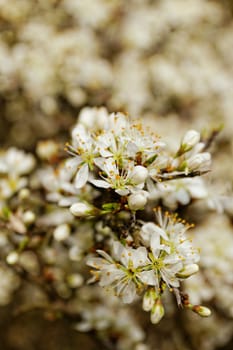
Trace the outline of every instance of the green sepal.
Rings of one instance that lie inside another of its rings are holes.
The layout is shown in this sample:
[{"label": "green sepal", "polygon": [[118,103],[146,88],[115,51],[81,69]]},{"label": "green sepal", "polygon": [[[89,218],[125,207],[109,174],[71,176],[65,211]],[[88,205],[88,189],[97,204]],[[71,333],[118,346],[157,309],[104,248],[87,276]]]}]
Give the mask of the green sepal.
[{"label": "green sepal", "polygon": [[146,160],[143,165],[146,166],[147,166],[151,165],[158,156],[156,153],[155,155],[154,155]]},{"label": "green sepal", "polygon": [[102,210],[107,213],[109,213],[115,211],[120,210],[120,206],[121,207],[119,203],[118,203],[112,202],[114,203],[106,203],[102,205]]}]

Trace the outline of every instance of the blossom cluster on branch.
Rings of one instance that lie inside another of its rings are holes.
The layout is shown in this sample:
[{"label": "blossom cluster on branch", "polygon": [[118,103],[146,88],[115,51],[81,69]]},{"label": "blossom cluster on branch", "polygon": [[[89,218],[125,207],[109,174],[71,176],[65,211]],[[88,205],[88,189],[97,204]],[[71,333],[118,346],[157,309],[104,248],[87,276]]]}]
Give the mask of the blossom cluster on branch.
[{"label": "blossom cluster on branch", "polygon": [[[151,207],[154,200],[150,196],[156,186],[176,178],[191,178],[209,171],[211,155],[205,150],[205,142],[200,141],[200,134],[193,130],[187,132],[176,151],[172,154],[166,149],[166,145],[158,136],[143,128],[141,123],[131,123],[128,117],[121,113],[107,115],[107,109],[85,109],[79,121],[72,130],[72,142],[65,147],[71,157],[52,168],[51,166],[40,169],[29,179],[25,175],[32,172],[35,162],[34,157],[12,148],[1,155],[0,163],[1,169],[1,215],[6,221],[6,227],[15,229],[18,234],[25,235],[28,229],[37,219],[43,223],[43,218],[37,218],[35,213],[18,209],[16,213],[7,204],[7,200],[13,200],[15,195],[19,194],[19,201],[30,196],[30,185],[38,191],[40,184],[46,191],[47,201],[62,207],[70,207],[74,222],[90,218],[89,225],[101,225],[98,234],[98,240],[94,235],[91,247],[83,242],[83,251],[95,250],[100,257],[87,256],[87,264],[94,268],[92,281],[99,281],[100,285],[113,288],[116,294],[126,303],[132,303],[137,295],[143,295],[143,309],[151,312],[151,321],[156,324],[164,314],[161,297],[167,287],[174,293],[179,306],[186,306],[204,316],[210,314],[209,310],[202,307],[191,306],[187,299],[179,289],[180,282],[198,271],[199,254],[186,234],[189,225],[172,214],[165,212],[160,208],[156,209],[156,222],[152,221],[154,216]],[[54,239],[64,241],[70,234],[70,229],[65,222],[54,230]],[[43,148],[47,149],[47,157],[53,159],[58,148],[41,143],[38,155],[44,155]],[[20,253],[13,251],[7,255],[6,260],[11,266],[17,263]],[[26,235],[24,240],[20,239],[20,246],[30,244],[32,238]],[[95,112],[103,124],[94,127]],[[88,118],[83,119],[84,113],[92,117],[87,124]],[[120,228],[123,220],[125,228]]]}]

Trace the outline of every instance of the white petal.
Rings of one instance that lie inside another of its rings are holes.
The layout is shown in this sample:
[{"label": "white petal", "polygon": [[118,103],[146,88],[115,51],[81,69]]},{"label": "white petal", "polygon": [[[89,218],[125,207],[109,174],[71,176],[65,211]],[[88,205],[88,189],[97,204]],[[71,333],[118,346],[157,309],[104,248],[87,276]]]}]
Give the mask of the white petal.
[{"label": "white petal", "polygon": [[165,281],[167,285],[170,285],[174,287],[179,287],[180,284],[179,281],[175,275],[176,274],[174,274],[169,270],[165,268],[163,268],[162,270],[161,268],[161,272],[160,270],[163,280]]},{"label": "white petal", "polygon": [[136,144],[130,141],[129,142],[127,145],[127,152],[128,156],[134,157],[136,154],[138,150],[138,148]]},{"label": "white petal", "polygon": [[129,281],[127,286],[126,286],[122,292],[122,297],[123,303],[124,303],[128,304],[133,302],[136,295],[136,289],[135,284],[131,281]]},{"label": "white petal", "polygon": [[173,255],[169,255],[164,258],[164,263],[167,264],[175,264],[180,261],[180,260],[177,254],[171,254]]},{"label": "white petal", "polygon": [[208,192],[202,179],[201,178],[199,179],[195,179],[197,180],[193,183],[191,183],[188,185],[188,189],[192,197],[197,198],[204,198],[208,196]]},{"label": "white petal", "polygon": [[144,271],[139,274],[139,277],[142,282],[147,285],[159,286],[158,285],[158,279],[154,272],[155,271],[149,270],[151,271]]},{"label": "white petal", "polygon": [[97,253],[103,257],[108,261],[113,262],[113,260],[110,255],[105,252],[106,251],[101,250],[97,250]]},{"label": "white petal", "polygon": [[84,164],[79,170],[77,173],[76,177],[75,178],[75,187],[78,188],[82,188],[86,183],[88,179],[88,170],[89,172],[88,164]]},{"label": "white petal", "polygon": [[166,240],[168,240],[168,237],[165,231],[158,226],[157,225],[153,225],[155,226],[154,228],[154,232],[158,234],[163,238]]},{"label": "white petal", "polygon": [[76,170],[79,165],[81,164],[82,160],[83,159],[79,156],[76,156],[76,157],[69,159],[65,162],[65,167],[70,170],[72,171]]},{"label": "white petal", "polygon": [[155,258],[158,258],[161,248],[160,243],[160,237],[155,235],[153,235],[150,240],[150,246],[153,254]]},{"label": "white petal", "polygon": [[147,249],[144,247],[140,247],[135,250],[136,249],[130,249],[131,253],[132,253],[131,258],[132,259],[134,268],[137,268],[139,266],[143,266],[147,263],[149,262],[147,258]]},{"label": "white petal", "polygon": [[102,170],[104,169],[105,159],[101,158],[103,157],[97,157],[99,158],[95,158],[94,161],[95,165]]},{"label": "white petal", "polygon": [[132,253],[133,249],[131,248],[127,248],[123,246],[120,242],[116,241],[113,244],[113,248],[112,250],[114,258],[119,261],[126,267],[128,267],[129,261],[132,260],[133,252]]},{"label": "white petal", "polygon": [[90,181],[91,183],[97,187],[102,188],[110,188],[111,186],[109,183],[103,180],[96,180],[94,179]]},{"label": "white petal", "polygon": [[119,189],[114,191],[116,192],[116,193],[122,196],[127,196],[125,195],[129,194],[129,190],[127,189]]},{"label": "white petal", "polygon": [[77,200],[77,198],[75,197],[62,197],[59,201],[59,206],[64,207],[70,206],[76,202]]},{"label": "white petal", "polygon": [[61,186],[62,190],[64,190],[64,191],[72,194],[76,194],[78,193],[77,189],[74,188],[73,184],[69,183],[63,183]]},{"label": "white petal", "polygon": [[102,157],[111,157],[113,155],[112,152],[109,151],[103,148],[101,149],[99,150],[101,151],[99,151]]},{"label": "white petal", "polygon": [[102,258],[94,257],[89,257],[86,262],[87,265],[93,267],[97,269],[102,269],[105,264],[107,264],[109,263]]},{"label": "white petal", "polygon": [[176,194],[177,198],[177,200],[183,205],[185,205],[189,203],[190,199],[190,197],[187,191],[183,188],[181,188],[181,190],[180,188]]},{"label": "white petal", "polygon": [[116,269],[115,265],[111,265],[106,269],[101,271],[101,276],[100,280],[99,285],[103,287],[111,285],[114,285],[114,282],[116,282],[122,279],[125,275],[123,271]]}]

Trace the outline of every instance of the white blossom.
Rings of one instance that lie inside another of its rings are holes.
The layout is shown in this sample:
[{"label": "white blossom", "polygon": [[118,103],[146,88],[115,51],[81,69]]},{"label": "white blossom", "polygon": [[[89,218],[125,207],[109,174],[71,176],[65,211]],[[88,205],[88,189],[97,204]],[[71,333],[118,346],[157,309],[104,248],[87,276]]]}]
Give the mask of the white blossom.
[{"label": "white blossom", "polygon": [[183,205],[187,205],[193,199],[204,199],[208,197],[208,192],[204,180],[200,177],[196,177],[194,178],[187,178],[167,181],[155,184],[156,183],[147,183],[147,187],[149,195],[149,198],[153,200],[156,199],[158,200],[161,199],[164,205],[174,210],[179,204]]},{"label": "white blossom", "polygon": [[101,250],[96,251],[103,257],[101,258],[88,258],[87,264],[95,268],[98,272],[93,272],[95,279],[100,280],[99,284],[104,287],[110,287],[114,288],[116,295],[120,296],[124,303],[131,303],[135,298],[138,289],[144,281],[146,279],[147,271],[143,272],[140,269],[149,262],[147,255],[147,251],[145,247],[140,247],[136,249],[125,247],[116,240],[113,244],[112,253],[113,257]]},{"label": "white blossom", "polygon": [[77,197],[80,193],[80,190],[75,187],[71,180],[74,174],[76,169],[72,168],[72,163],[73,159],[69,159],[64,163],[60,163],[60,165],[55,169],[48,167],[39,171],[38,173],[38,177],[43,186],[47,191],[47,199],[52,202],[57,202],[61,206],[68,206],[72,204],[77,201]]},{"label": "white blossom", "polygon": [[24,175],[30,173],[33,168],[34,168],[35,164],[35,160],[33,156],[15,148],[9,148],[6,152],[6,153],[2,155],[0,153],[0,173],[7,174],[8,174],[13,177],[16,177]]},{"label": "white blossom", "polygon": [[[103,173],[101,176],[102,180],[96,179],[89,181],[93,184],[98,187],[108,189],[106,188],[110,188],[114,189],[117,194],[124,196],[137,189],[142,189],[144,185],[143,181],[138,184],[138,181],[134,182],[135,171],[138,171],[133,169],[137,168],[132,166],[121,172],[115,161],[111,158],[104,159],[98,159],[94,162]],[[143,173],[142,180],[146,178]],[[144,174],[144,169],[143,172]]]},{"label": "white blossom", "polygon": [[[184,277],[181,272],[188,271],[191,264],[194,264],[199,260],[199,255],[185,235],[185,232],[189,226],[186,226],[173,217],[166,214],[162,216],[160,209],[157,214],[158,220],[158,225],[149,222],[143,225],[140,233],[142,241],[146,246],[150,247],[151,251],[149,255],[151,262],[150,271],[154,273],[151,275],[150,284],[155,286],[157,289],[160,284],[161,279],[169,286],[178,288],[180,284],[180,278],[188,277],[186,273]],[[193,273],[194,269],[190,269],[190,274],[197,272],[198,269],[195,264],[195,270]]]},{"label": "white blossom", "polygon": [[79,124],[72,130],[72,144],[70,147],[68,144],[68,151],[75,157],[72,161],[70,161],[68,166],[78,169],[75,178],[75,188],[81,188],[87,183],[89,174],[89,170],[93,170],[94,163],[94,159],[98,156],[98,152],[93,138],[89,134],[86,130],[83,125]]},{"label": "white blossom", "polygon": [[0,152],[0,201],[11,197],[15,193],[21,189],[27,186],[28,180],[26,177],[33,169],[35,166],[35,158],[31,154],[27,154],[23,151],[19,150],[15,148],[10,148],[5,152]]}]

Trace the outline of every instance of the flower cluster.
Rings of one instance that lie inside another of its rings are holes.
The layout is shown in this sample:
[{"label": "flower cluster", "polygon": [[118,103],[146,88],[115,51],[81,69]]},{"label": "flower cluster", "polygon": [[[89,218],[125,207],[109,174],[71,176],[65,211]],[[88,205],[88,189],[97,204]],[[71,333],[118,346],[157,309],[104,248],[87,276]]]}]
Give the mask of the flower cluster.
[{"label": "flower cluster", "polygon": [[[192,304],[184,299],[180,290],[180,282],[198,271],[199,253],[193,247],[185,232],[190,226],[175,217],[158,209],[156,214],[157,224],[150,221],[142,221],[137,218],[138,212],[147,211],[151,205],[157,204],[156,192],[167,193],[161,189],[176,181],[190,181],[190,186],[197,187],[193,178],[209,171],[211,156],[206,150],[206,143],[202,142],[200,133],[191,129],[184,136],[175,152],[171,152],[158,135],[143,127],[140,122],[132,121],[122,113],[109,113],[103,108],[86,108],[81,111],[79,120],[71,131],[72,141],[66,145],[66,150],[71,157],[54,169],[49,167],[39,171],[38,175],[41,183],[47,191],[47,200],[64,207],[69,207],[72,214],[79,219],[89,217],[90,221],[101,220],[96,226],[98,246],[106,249],[94,248],[101,257],[88,256],[87,264],[94,268],[92,282],[99,281],[100,286],[111,289],[126,303],[130,303],[143,294],[143,309],[151,312],[151,321],[157,324],[164,314],[161,298],[167,288],[174,293],[178,304],[192,309]],[[54,232],[55,240],[62,241],[68,238],[71,230],[63,223]],[[202,308],[192,310],[206,317],[209,312]],[[130,225],[122,232],[120,223]],[[189,202],[183,199],[181,203],[185,204]]]},{"label": "flower cluster", "polygon": [[[114,203],[120,207],[134,211],[145,208],[149,196],[153,197],[153,193],[159,190],[161,182],[173,179],[200,175],[209,171],[211,157],[209,153],[205,151],[205,143],[200,141],[200,134],[193,130],[187,132],[176,152],[171,153],[159,136],[143,128],[141,123],[131,122],[128,117],[121,113],[108,114],[106,109],[87,109],[82,111],[79,121],[72,131],[72,143],[67,145],[67,152],[74,157],[66,162],[67,170],[73,178],[73,185],[77,190],[85,188],[85,184],[93,185],[97,189],[112,190],[118,195],[122,197],[120,203]],[[80,216],[92,214],[92,209],[89,205],[85,207],[79,203],[74,203],[70,211],[75,215]],[[91,128],[96,117],[102,125]]]},{"label": "flower cluster", "polygon": [[[198,251],[193,248],[190,240],[186,237],[185,232],[188,226],[167,213],[163,216],[160,208],[157,213],[158,225],[151,222],[143,224],[138,234],[140,245],[136,248],[124,245],[118,241],[113,241],[111,255],[102,250],[96,250],[101,257],[92,257],[88,259],[87,264],[94,268],[92,281],[99,281],[100,286],[113,288],[117,296],[120,296],[125,303],[130,303],[135,300],[136,294],[140,295],[144,291],[143,304],[144,311],[151,311],[151,319],[152,323],[156,323],[160,321],[164,313],[160,298],[167,287],[171,290],[178,290],[181,280],[185,279],[198,271],[198,266],[199,256]],[[159,314],[157,309],[159,304],[160,310]]]}]

